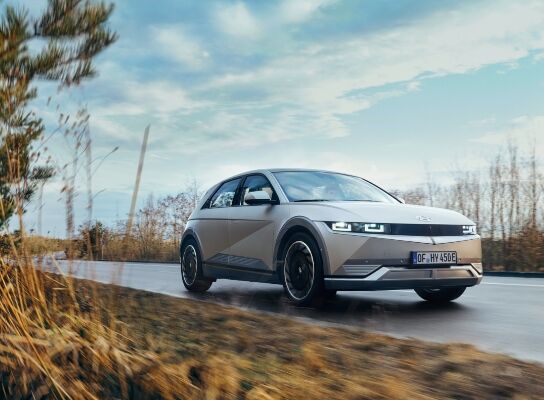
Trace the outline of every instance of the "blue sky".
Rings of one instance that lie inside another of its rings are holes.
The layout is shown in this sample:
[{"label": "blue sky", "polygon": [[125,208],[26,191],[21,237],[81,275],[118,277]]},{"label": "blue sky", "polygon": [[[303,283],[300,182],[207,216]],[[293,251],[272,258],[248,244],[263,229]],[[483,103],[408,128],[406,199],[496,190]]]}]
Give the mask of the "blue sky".
[{"label": "blue sky", "polygon": [[[151,193],[158,195],[178,192],[192,179],[196,179],[204,189],[222,178],[248,169],[278,166],[334,169],[363,176],[387,188],[404,188],[422,183],[430,170],[435,179],[445,181],[457,166],[479,169],[510,137],[523,144],[536,138],[541,154],[544,148],[544,1],[337,1],[333,0],[261,1],[115,1],[116,7],[111,23],[121,39],[96,60],[100,75],[82,87],[57,95],[51,85],[39,84],[42,97],[52,94],[63,110],[72,110],[79,104],[86,104],[91,114],[91,128],[94,139],[93,153],[99,157],[119,145],[119,150],[107,158],[94,176],[93,189],[102,192],[96,197],[94,217],[109,222],[127,215],[142,133],[146,125],[151,123],[151,137],[142,183],[141,200]],[[44,226],[51,234],[62,235],[64,231],[63,205],[59,200],[60,180],[46,187]],[[60,166],[67,158],[64,140],[59,134],[51,140],[50,152]],[[35,105],[51,129],[57,117],[54,108],[38,100]],[[30,0],[23,3],[35,13],[44,6],[44,0]],[[26,223],[32,228],[36,215],[30,206]],[[85,212],[82,206],[76,219],[84,218]],[[79,195],[78,204],[84,204],[84,194]],[[83,179],[78,189],[85,189]]]}]

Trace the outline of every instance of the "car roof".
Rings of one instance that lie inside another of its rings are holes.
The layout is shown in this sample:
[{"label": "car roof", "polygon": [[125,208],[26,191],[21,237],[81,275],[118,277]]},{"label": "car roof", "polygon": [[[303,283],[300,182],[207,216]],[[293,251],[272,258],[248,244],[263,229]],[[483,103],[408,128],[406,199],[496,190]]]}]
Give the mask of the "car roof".
[{"label": "car roof", "polygon": [[232,176],[223,180],[223,182],[243,176],[251,174],[263,173],[267,172],[271,173],[282,172],[318,172],[335,173],[345,175],[352,175],[350,174],[340,172],[321,169],[316,169],[294,168],[270,168],[268,169],[258,169],[246,171]]}]

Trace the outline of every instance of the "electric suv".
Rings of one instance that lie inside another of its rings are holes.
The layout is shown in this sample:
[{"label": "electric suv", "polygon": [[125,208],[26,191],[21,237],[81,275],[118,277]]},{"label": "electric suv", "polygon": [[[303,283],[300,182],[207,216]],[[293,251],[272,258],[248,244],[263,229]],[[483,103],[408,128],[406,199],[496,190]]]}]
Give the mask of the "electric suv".
[{"label": "electric suv", "polygon": [[481,245],[475,224],[463,215],[450,210],[405,204],[399,199],[368,181],[352,175],[318,170],[271,169],[246,172],[227,179],[215,185],[205,194],[188,221],[180,246],[181,273],[184,286],[191,291],[206,291],[217,278],[282,284],[289,299],[298,305],[315,305],[339,291],[413,289],[423,299],[433,302],[447,302],[458,298],[467,287],[479,284],[482,278]]}]

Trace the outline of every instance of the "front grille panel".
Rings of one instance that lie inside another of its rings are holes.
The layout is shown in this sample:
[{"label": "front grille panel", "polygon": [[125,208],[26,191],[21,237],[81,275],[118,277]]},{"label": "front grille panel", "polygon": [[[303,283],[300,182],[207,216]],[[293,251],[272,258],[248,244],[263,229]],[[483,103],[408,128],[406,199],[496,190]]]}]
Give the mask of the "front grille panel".
[{"label": "front grille panel", "polygon": [[391,235],[418,236],[463,236],[463,225],[448,225],[426,224],[391,224]]}]

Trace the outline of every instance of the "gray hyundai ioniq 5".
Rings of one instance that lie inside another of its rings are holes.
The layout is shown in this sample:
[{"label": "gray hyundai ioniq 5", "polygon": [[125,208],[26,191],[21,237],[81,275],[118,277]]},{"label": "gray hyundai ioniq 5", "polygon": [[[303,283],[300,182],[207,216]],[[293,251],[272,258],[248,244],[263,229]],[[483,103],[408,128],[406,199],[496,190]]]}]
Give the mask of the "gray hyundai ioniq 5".
[{"label": "gray hyundai ioniq 5", "polygon": [[188,221],[180,246],[182,284],[190,291],[206,291],[217,278],[282,284],[288,297],[299,306],[317,304],[338,291],[412,289],[423,299],[434,302],[446,302],[458,298],[467,287],[479,284],[482,278],[481,245],[475,224],[463,215],[449,210],[406,204],[377,186],[359,177],[327,171],[286,169],[253,170],[227,179],[213,187],[205,194]]}]

